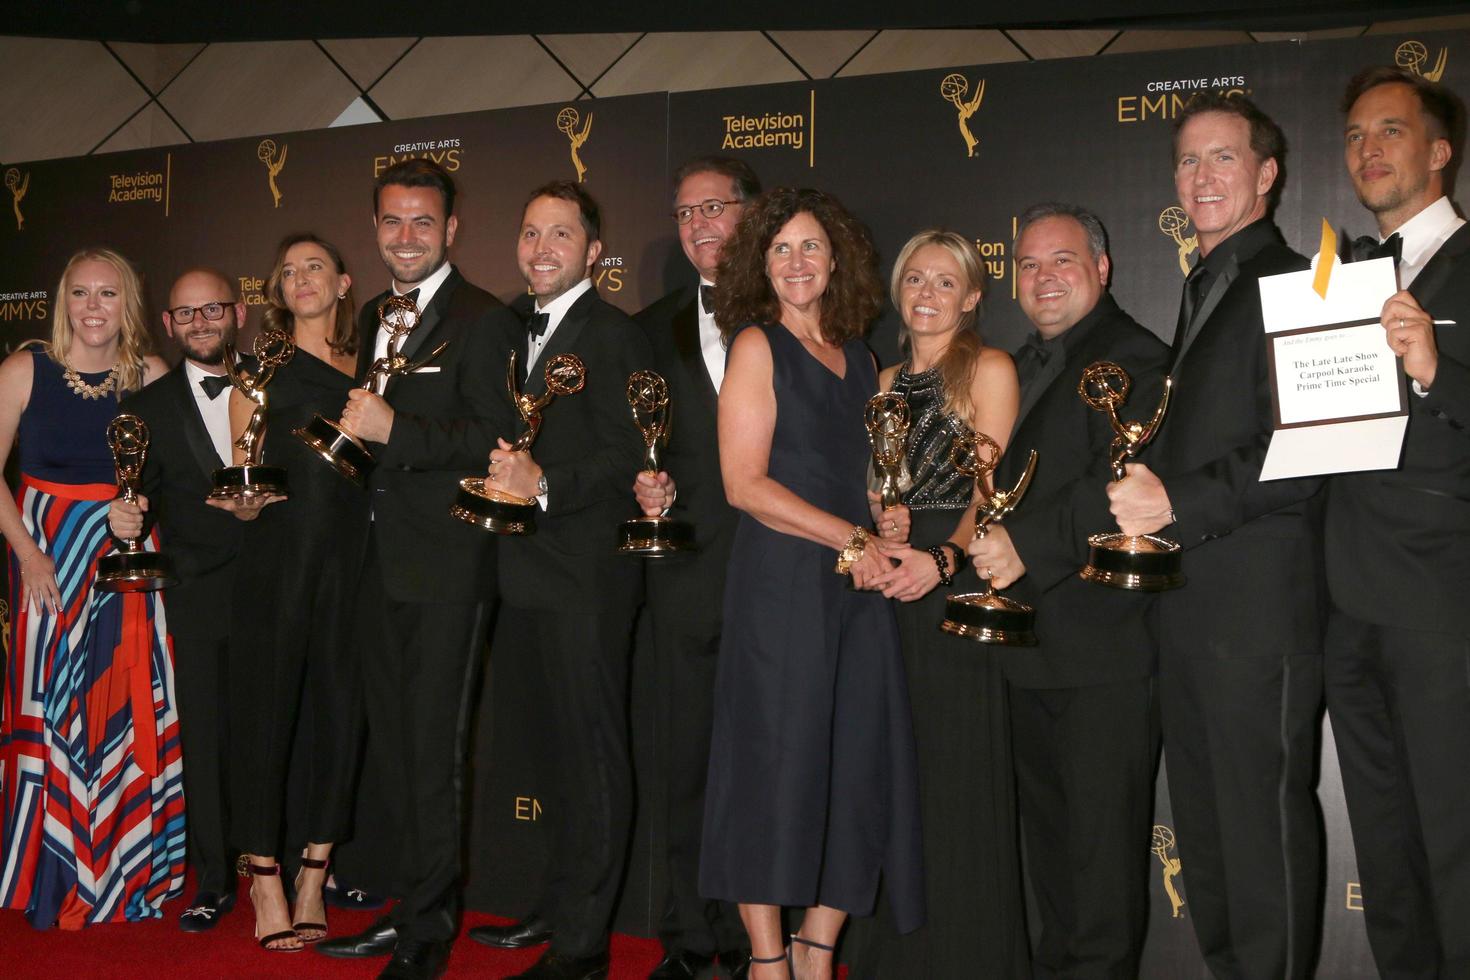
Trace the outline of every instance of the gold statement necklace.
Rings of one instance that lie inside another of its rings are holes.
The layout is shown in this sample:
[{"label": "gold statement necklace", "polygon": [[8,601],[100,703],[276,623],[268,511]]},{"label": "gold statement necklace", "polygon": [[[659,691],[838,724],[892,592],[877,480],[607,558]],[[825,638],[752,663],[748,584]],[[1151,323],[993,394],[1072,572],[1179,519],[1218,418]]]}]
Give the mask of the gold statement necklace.
[{"label": "gold statement necklace", "polygon": [[114,390],[118,373],[117,365],[114,366],[103,380],[95,385],[84,382],[76,370],[69,365],[64,372],[63,379],[72,392],[87,400],[94,400],[99,399],[109,394]]}]

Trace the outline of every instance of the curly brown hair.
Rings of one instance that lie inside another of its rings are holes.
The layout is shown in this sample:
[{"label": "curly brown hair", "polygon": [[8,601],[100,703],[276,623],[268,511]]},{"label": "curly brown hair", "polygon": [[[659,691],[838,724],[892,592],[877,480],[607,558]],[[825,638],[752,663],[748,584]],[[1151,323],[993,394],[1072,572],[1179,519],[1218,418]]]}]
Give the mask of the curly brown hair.
[{"label": "curly brown hair", "polygon": [[767,275],[767,253],[773,239],[790,220],[800,213],[809,213],[821,224],[831,243],[834,268],[821,302],[820,323],[822,338],[834,347],[865,334],[884,306],[884,291],[877,270],[877,258],[868,229],[833,196],[815,189],[782,187],[770,190],[746,205],[737,229],[723,249],[715,293],[715,319],[727,344],[739,329],[752,322],[779,322],[781,306]]}]

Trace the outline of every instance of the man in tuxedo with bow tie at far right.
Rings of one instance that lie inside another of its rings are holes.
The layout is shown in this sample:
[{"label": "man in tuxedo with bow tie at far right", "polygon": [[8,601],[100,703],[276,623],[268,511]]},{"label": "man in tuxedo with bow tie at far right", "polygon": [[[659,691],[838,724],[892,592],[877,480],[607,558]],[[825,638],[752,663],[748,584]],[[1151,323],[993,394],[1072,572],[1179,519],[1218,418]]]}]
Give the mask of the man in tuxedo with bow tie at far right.
[{"label": "man in tuxedo with bow tie at far right", "polygon": [[1470,604],[1470,347],[1470,231],[1446,195],[1454,149],[1462,131],[1463,107],[1446,88],[1400,68],[1379,67],[1358,73],[1344,94],[1344,160],[1359,200],[1376,218],[1379,236],[1355,243],[1354,253],[1396,253],[1399,291],[1385,302],[1379,318],[1410,385],[1408,422],[1401,462],[1395,469],[1334,476],[1329,485],[1326,530],[1327,575],[1332,600],[1325,657],[1326,692],[1362,884],[1365,924],[1375,960],[1382,976],[1470,976],[1470,819],[1470,678]]},{"label": "man in tuxedo with bow tie at far right", "polygon": [[1315,499],[1321,479],[1259,481],[1273,422],[1258,279],[1308,269],[1308,261],[1288,248],[1270,218],[1286,144],[1279,126],[1248,100],[1200,93],[1177,116],[1173,147],[1175,191],[1197,232],[1201,256],[1186,281],[1169,373],[1176,381],[1170,407],[1155,442],[1108,491],[1114,516],[1125,534],[1163,533],[1183,545],[1184,587],[1158,594],[1154,609],[1164,756],[1180,857],[1188,877],[1188,908],[1202,955],[1215,976],[1301,979],[1311,971],[1320,918],[1320,822],[1314,790],[1321,694],[1320,517]]},{"label": "man in tuxedo with bow tie at far right", "polygon": [[[528,451],[512,451],[510,441],[522,426],[507,426],[490,458],[487,484],[538,503],[535,534],[501,538],[498,575],[501,603],[493,648],[520,645],[528,661],[541,663],[545,685],[535,693],[548,705],[546,736],[550,742],[551,858],[534,912],[511,926],[477,926],[468,933],[473,940],[502,949],[551,944],[538,961],[519,976],[525,980],[598,980],[608,975],[610,927],[626,860],[633,809],[632,773],[628,742],[628,688],[633,620],[643,585],[638,560],[616,553],[616,527],[635,513],[626,491],[641,462],[644,447],[626,399],[628,376],[653,364],[646,337],[625,314],[599,297],[591,274],[602,251],[600,207],[579,183],[557,180],[530,193],[517,238],[517,264],[534,297],[533,315],[511,344],[524,392],[544,394],[544,368],[556,355],[575,354],[587,368],[584,390],[556,399],[535,444]],[[509,414],[509,395],[497,388]]]}]

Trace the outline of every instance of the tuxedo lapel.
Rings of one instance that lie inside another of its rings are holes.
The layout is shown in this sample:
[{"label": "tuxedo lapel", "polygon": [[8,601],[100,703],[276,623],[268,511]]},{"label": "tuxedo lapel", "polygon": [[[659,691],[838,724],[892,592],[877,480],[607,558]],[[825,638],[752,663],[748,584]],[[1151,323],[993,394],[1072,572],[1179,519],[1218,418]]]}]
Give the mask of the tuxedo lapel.
[{"label": "tuxedo lapel", "polygon": [[1182,344],[1177,344],[1171,367],[1172,374],[1184,358],[1188,350],[1213,312],[1218,306],[1240,272],[1238,256],[1231,256],[1224,269],[1212,283],[1209,291],[1203,302],[1185,326],[1185,336]]},{"label": "tuxedo lapel", "polygon": [[376,339],[379,321],[377,312],[379,304],[387,298],[390,292],[386,291],[372,298],[362,308],[359,313],[359,346],[356,378],[361,382],[375,359]]},{"label": "tuxedo lapel", "polygon": [[1011,435],[1016,433],[1027,416],[1049,389],[1064,372],[1067,360],[1062,352],[1057,352],[1047,362],[1022,394],[1016,420]]},{"label": "tuxedo lapel", "polygon": [[1466,224],[1456,231],[1436,252],[1429,262],[1414,280],[1409,290],[1421,307],[1428,309],[1437,295],[1451,280],[1457,261],[1470,251],[1470,224]]},{"label": "tuxedo lapel", "polygon": [[413,359],[421,349],[426,353],[434,348],[428,340],[445,316],[452,301],[455,290],[462,279],[457,270],[452,268],[448,276],[435,293],[428,307],[422,311],[418,323],[413,331],[406,338],[400,350],[404,356]]},{"label": "tuxedo lapel", "polygon": [[[206,476],[211,476],[215,470],[230,464],[230,460],[221,460],[206,427],[190,387],[189,376],[181,363],[170,375],[177,403],[177,415],[182,421],[182,430],[185,441],[199,466]],[[228,392],[221,392],[219,397],[228,397]]]},{"label": "tuxedo lapel", "polygon": [[671,322],[672,338],[679,357],[694,383],[694,388],[709,411],[713,413],[717,406],[717,393],[703,356],[698,325],[698,296],[697,291],[692,300],[676,312]]},{"label": "tuxedo lapel", "polygon": [[572,350],[587,322],[598,299],[595,286],[581,295],[567,311],[553,333],[549,341],[540,353],[527,381],[525,391],[538,395],[545,392],[544,368],[553,356]]}]

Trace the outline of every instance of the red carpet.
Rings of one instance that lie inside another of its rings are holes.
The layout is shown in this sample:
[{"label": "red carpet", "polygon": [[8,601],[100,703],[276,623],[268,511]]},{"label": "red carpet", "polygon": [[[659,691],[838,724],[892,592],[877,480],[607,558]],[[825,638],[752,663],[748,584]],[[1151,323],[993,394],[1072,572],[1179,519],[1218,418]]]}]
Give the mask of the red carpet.
[{"label": "red carpet", "polygon": [[[188,935],[179,930],[176,917],[185,908],[182,898],[165,906],[163,919],[139,923],[95,925],[78,932],[33,930],[19,911],[0,911],[0,974],[14,978],[62,978],[66,980],[136,980],[143,977],[173,980],[188,978],[340,978],[352,980],[375,977],[387,961],[382,958],[337,961],[308,949],[293,953],[266,952],[252,941],[254,920],[245,883],[241,884],[237,906],[212,932]],[[504,978],[523,970],[538,958],[543,948],[516,951],[494,950],[460,936],[451,953],[447,977]],[[658,941],[615,934],[612,941],[610,980],[643,980],[662,955]],[[331,935],[348,935],[368,926],[380,912],[346,912],[329,908]],[[471,912],[465,916],[465,927],[505,920]]]}]

